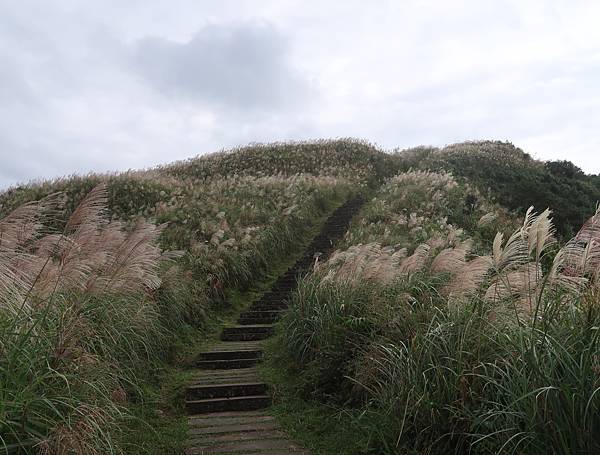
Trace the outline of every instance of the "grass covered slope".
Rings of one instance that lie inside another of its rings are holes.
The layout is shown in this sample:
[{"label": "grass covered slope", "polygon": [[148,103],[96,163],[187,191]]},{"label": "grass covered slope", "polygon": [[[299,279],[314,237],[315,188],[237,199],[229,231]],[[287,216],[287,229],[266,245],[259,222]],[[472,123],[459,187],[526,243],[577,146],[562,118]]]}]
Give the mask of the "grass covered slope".
[{"label": "grass covered slope", "polygon": [[351,177],[352,179],[368,183],[375,183],[394,172],[389,168],[395,166],[393,158],[368,142],[350,139],[340,140],[321,140],[314,142],[287,142],[248,146],[197,158],[163,167],[163,172],[174,175],[198,178],[209,178],[217,176],[249,175],[258,176],[277,174],[287,176],[299,174],[308,174],[316,176]]},{"label": "grass covered slope", "polygon": [[[345,245],[302,282],[282,323],[275,365],[294,365],[280,399],[292,403],[306,403],[284,413],[303,412],[305,423],[288,419],[294,431],[319,453],[448,453],[591,454],[600,451],[600,343],[597,269],[600,252],[600,216],[596,214],[582,228],[578,234],[559,248],[550,214],[528,211],[523,222],[516,223],[503,209],[472,193],[473,189],[444,172],[410,171],[388,179],[346,236]],[[309,434],[318,431],[314,410],[329,414],[329,430],[316,439]],[[342,445],[335,437],[337,427],[330,422],[336,422],[346,439]]]},{"label": "grass covered slope", "polygon": [[[117,453],[130,403],[145,399],[144,392],[149,373],[169,359],[171,345],[194,328],[201,328],[212,314],[228,307],[227,295],[244,289],[269,271],[270,264],[285,255],[310,224],[368,183],[365,175],[372,175],[367,159],[363,175],[338,161],[345,154],[381,155],[362,142],[342,141],[313,145],[315,151],[324,146],[341,149],[328,166],[336,172],[315,168],[309,146],[301,156],[290,156],[295,172],[284,172],[285,160],[260,163],[260,171],[246,165],[245,152],[227,155],[227,164],[240,172],[217,172],[198,176],[189,163],[151,170],[114,175],[91,175],[21,186],[0,194],[0,433],[0,447],[11,453]],[[220,155],[200,159],[208,166],[219,167]]]},{"label": "grass covered slope", "polygon": [[[309,446],[331,453],[443,453],[470,448],[476,452],[542,453],[551,444],[558,453],[587,453],[597,449],[598,405],[598,312],[596,285],[600,239],[595,217],[572,241],[558,245],[547,213],[529,214],[524,224],[511,212],[533,202],[540,211],[551,206],[561,234],[578,231],[582,221],[593,215],[597,188],[596,177],[583,175],[569,163],[540,163],[505,143],[467,143],[436,150],[423,148],[390,155],[363,141],[339,140],[250,146],[146,170],[110,175],[77,176],[15,187],[0,194],[0,453],[169,453],[174,445],[159,446],[149,435],[147,421],[159,427],[173,409],[148,402],[156,399],[159,373],[178,358],[177,345],[196,336],[241,293],[268,277],[324,215],[358,191],[371,198],[335,255],[304,281],[282,326],[279,366],[292,368],[293,380],[280,392],[290,407],[281,415],[294,422],[295,403],[302,403],[312,427]],[[183,429],[174,427],[170,438],[177,443]]]},{"label": "grass covered slope", "polygon": [[439,170],[450,172],[457,178],[463,178],[475,186],[485,195],[492,198],[511,210],[521,213],[532,205],[541,210],[550,207],[553,211],[554,224],[560,235],[571,237],[593,212],[600,197],[600,177],[593,175],[587,175],[569,161],[554,161],[546,162],[535,160],[529,155],[510,143],[495,141],[483,141],[454,144],[441,149],[427,147],[405,150],[396,154],[404,171],[411,167],[418,169]]}]

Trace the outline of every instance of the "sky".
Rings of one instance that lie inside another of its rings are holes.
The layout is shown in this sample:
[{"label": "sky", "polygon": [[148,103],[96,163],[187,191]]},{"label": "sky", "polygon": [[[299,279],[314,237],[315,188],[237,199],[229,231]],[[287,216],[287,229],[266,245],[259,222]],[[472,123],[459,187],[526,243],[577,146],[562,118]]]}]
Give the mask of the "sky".
[{"label": "sky", "polygon": [[364,138],[387,150],[423,145],[441,146],[467,140],[487,139],[508,140],[539,159],[569,159],[589,173],[600,173],[600,1],[556,0],[437,0],[319,0],[168,0],[0,0],[0,189],[23,182],[71,174],[144,168],[253,142],[345,137]]}]

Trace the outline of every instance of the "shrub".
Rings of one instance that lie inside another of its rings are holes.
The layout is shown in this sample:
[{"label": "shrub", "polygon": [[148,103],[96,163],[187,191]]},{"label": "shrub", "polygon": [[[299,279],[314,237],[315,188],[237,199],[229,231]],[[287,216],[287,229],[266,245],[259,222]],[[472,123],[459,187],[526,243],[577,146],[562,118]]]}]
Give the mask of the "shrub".
[{"label": "shrub", "polygon": [[[294,364],[296,393],[353,411],[344,414],[362,416],[359,426],[364,433],[357,439],[369,440],[372,453],[517,453],[546,454],[550,446],[555,454],[594,453],[600,450],[600,383],[597,288],[600,247],[600,213],[589,219],[575,236],[560,247],[555,238],[555,229],[548,210],[538,214],[529,209],[522,224],[509,235],[498,233],[492,240],[478,234],[496,216],[506,216],[501,210],[493,216],[484,215],[475,225],[472,217],[459,216],[468,231],[457,233],[457,226],[434,220],[447,210],[461,211],[468,199],[451,197],[461,186],[446,175],[411,171],[389,180],[365,209],[346,237],[344,246],[301,282],[279,334],[281,350],[278,361]],[[486,211],[494,207],[482,199]]]},{"label": "shrub", "polygon": [[510,143],[497,141],[481,141],[453,144],[442,149],[428,148],[420,148],[402,151],[396,154],[400,168],[407,170],[409,166],[417,169],[442,170],[452,173],[455,177],[463,179],[476,186],[481,193],[498,202],[510,210],[521,212],[530,206],[542,208],[553,207],[555,225],[559,234],[567,239],[593,213],[600,198],[600,189],[597,176],[583,175],[580,169],[568,161],[546,162],[537,161]]},{"label": "shrub", "polygon": [[[229,155],[226,162],[240,174],[229,173],[222,165],[219,155],[199,160],[215,172],[197,174],[191,163],[123,174],[77,176],[15,187],[0,194],[0,413],[0,447],[14,452],[69,453],[118,453],[119,432],[129,412],[128,403],[144,398],[141,386],[151,370],[169,355],[176,335],[188,328],[202,328],[211,312],[226,307],[229,292],[244,289],[269,270],[272,261],[286,254],[313,222],[367,183],[351,169],[336,163],[325,169],[326,153],[311,165],[310,152],[299,168],[294,160],[250,163],[242,152]],[[340,150],[337,158],[353,151],[352,144],[342,141],[331,146]],[[374,151],[365,146],[361,151],[367,162]],[[181,250],[176,263],[172,263],[173,255],[162,250]]]}]

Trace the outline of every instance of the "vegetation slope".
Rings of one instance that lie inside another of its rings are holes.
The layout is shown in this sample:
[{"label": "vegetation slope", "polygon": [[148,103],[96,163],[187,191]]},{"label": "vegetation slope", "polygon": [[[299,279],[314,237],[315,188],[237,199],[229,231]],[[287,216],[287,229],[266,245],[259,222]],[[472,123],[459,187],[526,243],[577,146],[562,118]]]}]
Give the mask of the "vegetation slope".
[{"label": "vegetation slope", "polygon": [[[143,400],[154,373],[177,360],[175,345],[205,328],[213,316],[228,309],[232,296],[268,275],[273,263],[290,252],[307,227],[357,191],[371,198],[335,255],[306,278],[295,295],[279,338],[278,365],[298,367],[281,396],[289,404],[299,399],[315,409],[332,409],[353,432],[346,441],[349,452],[391,453],[461,451],[539,453],[550,443],[558,453],[583,453],[597,448],[598,384],[597,304],[594,297],[597,248],[595,220],[570,241],[566,241],[594,211],[599,189],[596,176],[587,176],[568,162],[538,163],[510,144],[493,142],[459,144],[442,149],[420,148],[390,154],[362,141],[341,140],[249,146],[148,170],[109,175],[76,176],[18,186],[0,194],[0,445],[6,453],[128,453],[136,450],[122,441],[136,402]],[[516,220],[531,203],[540,215],[529,212],[524,225]],[[318,436],[316,449],[327,451],[328,435]],[[546,207],[558,208],[551,223]]]},{"label": "vegetation slope", "polygon": [[[275,366],[291,368],[287,386],[279,390],[283,418],[295,412],[305,419],[286,419],[290,427],[318,453],[364,453],[591,454],[600,451],[600,357],[598,287],[600,217],[592,204],[570,210],[588,221],[578,226],[568,224],[569,217],[560,217],[563,235],[559,236],[546,202],[556,201],[567,206],[566,195],[578,191],[592,200],[594,176],[564,177],[564,186],[573,177],[582,183],[571,192],[554,193],[557,180],[524,179],[525,175],[545,176],[553,164],[534,162],[509,144],[487,143],[457,144],[440,150],[422,148],[397,154],[402,171],[387,179],[363,210],[337,252],[305,278],[294,295],[274,348]],[[516,213],[507,210],[513,204],[528,204],[539,200],[543,206]],[[509,192],[509,184],[522,180],[515,190],[523,191],[518,202]],[[563,234],[575,230],[571,239]]]}]

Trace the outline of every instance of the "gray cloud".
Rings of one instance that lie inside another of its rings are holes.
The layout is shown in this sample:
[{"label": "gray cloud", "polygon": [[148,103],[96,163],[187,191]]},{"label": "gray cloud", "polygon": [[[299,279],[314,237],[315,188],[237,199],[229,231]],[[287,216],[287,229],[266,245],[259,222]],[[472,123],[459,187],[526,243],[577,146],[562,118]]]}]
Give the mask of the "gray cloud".
[{"label": "gray cloud", "polygon": [[375,7],[360,0],[284,2],[277,0],[222,0],[218,2],[144,0],[74,2],[70,0],[20,0],[16,2],[0,2],[0,163],[0,188],[31,179],[86,172],[145,167],[254,141],[350,136],[366,138],[388,148],[426,144],[439,145],[462,140],[484,138],[510,140],[536,156],[547,159],[567,158],[590,172],[600,172],[600,82],[600,32],[596,19],[600,14],[600,3],[586,0],[520,0],[437,2],[379,2]]},{"label": "gray cloud", "polygon": [[233,25],[209,25],[198,31],[189,42],[181,43],[175,42],[162,38],[145,38],[138,43],[134,58],[138,71],[154,86],[169,96],[191,97],[220,107],[246,110],[253,109],[266,110],[280,108],[295,104],[309,93],[309,86],[290,65],[286,38],[273,26],[263,22],[247,22]]}]

